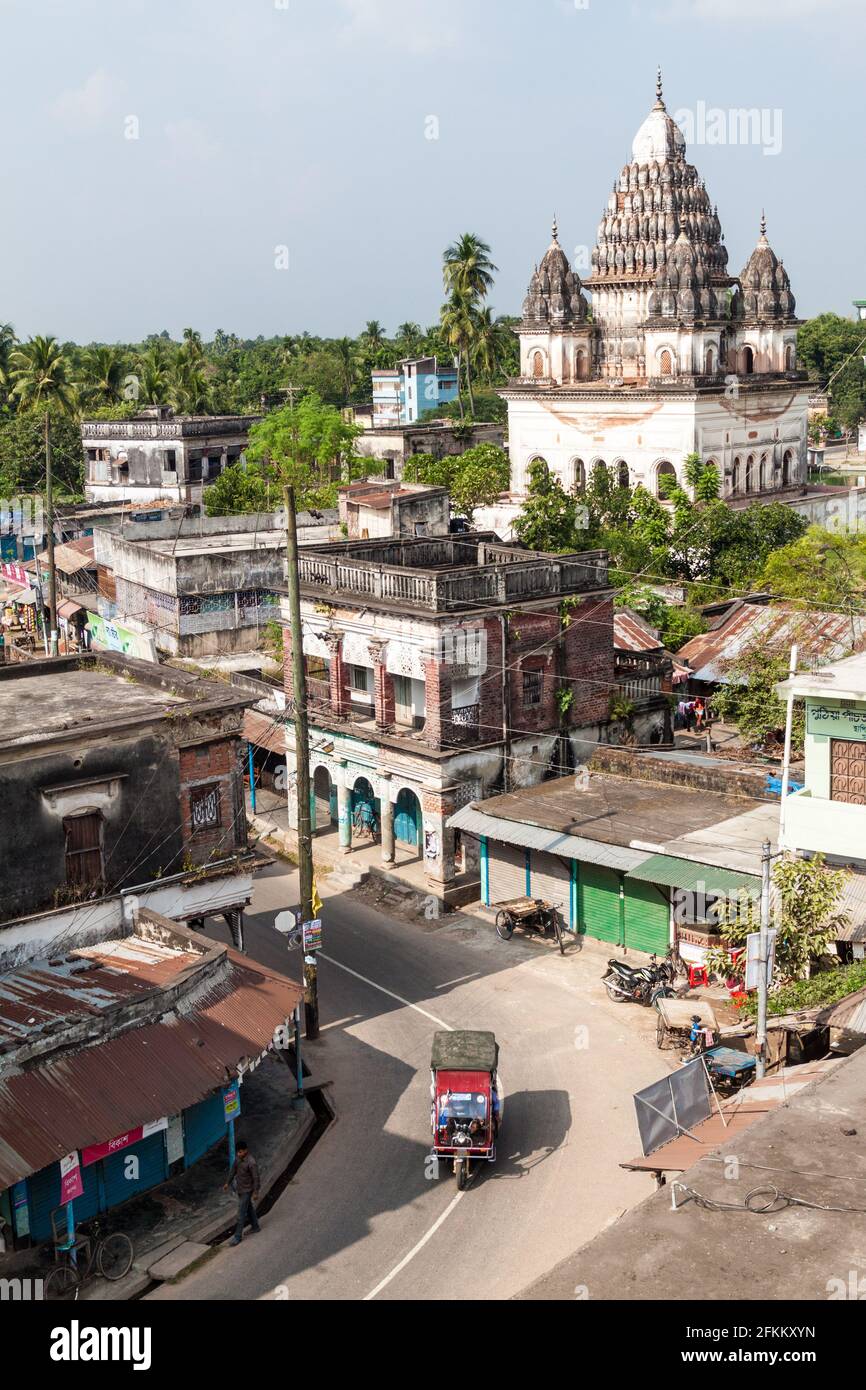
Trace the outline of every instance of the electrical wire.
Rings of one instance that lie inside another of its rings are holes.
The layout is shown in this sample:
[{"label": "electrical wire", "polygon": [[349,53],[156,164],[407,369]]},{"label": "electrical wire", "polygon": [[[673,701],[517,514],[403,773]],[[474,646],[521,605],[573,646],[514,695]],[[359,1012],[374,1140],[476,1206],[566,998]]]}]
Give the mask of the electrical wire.
[{"label": "electrical wire", "polygon": [[672,1192],[683,1191],[699,1206],[710,1211],[744,1211],[760,1215],[773,1214],[794,1206],[812,1210],[840,1213],[866,1214],[866,1207],[837,1206],[813,1201],[780,1190],[772,1184],[751,1189],[741,1202],[725,1202],[709,1197],[677,1179],[671,1186]]}]

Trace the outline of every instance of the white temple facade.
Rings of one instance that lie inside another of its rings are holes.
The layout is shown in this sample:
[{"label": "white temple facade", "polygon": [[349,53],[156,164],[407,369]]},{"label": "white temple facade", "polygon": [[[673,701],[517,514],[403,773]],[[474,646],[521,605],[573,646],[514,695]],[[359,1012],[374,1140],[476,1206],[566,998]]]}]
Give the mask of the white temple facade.
[{"label": "white temple facade", "polygon": [[774,494],[806,483],[808,385],[805,372],[797,370],[797,319],[788,274],[768,243],[763,215],[757,245],[738,279],[730,275],[718,215],[694,166],[686,161],[684,136],[665,109],[659,77],[656,102],[634,139],[631,159],[617,179],[599,227],[591,274],[583,283],[569,265],[554,222],[552,242],[532,276],[519,327],[521,374],[500,391],[507,402],[512,494],[525,494],[530,462],[542,457],[568,489],[583,486],[596,462],[603,461],[620,481],[659,493],[659,477],[667,472],[682,478],[684,456],[694,452],[718,467],[725,499]]}]

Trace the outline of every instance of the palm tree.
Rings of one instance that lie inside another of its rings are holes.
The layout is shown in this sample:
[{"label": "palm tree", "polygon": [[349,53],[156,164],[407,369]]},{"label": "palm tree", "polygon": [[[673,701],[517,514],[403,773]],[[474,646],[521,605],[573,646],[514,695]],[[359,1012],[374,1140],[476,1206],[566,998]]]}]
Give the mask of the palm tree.
[{"label": "palm tree", "polygon": [[50,430],[51,412],[72,414],[77,404],[74,387],[69,378],[68,361],[61,346],[53,336],[36,336],[10,354],[9,362],[14,394],[24,408],[41,409],[44,414],[46,476],[46,523],[48,534],[49,572],[49,593],[48,604],[52,655],[57,655],[57,590],[54,560],[54,518],[52,496]]},{"label": "palm tree", "polygon": [[9,358],[17,339],[11,323],[0,324],[0,388],[6,388],[9,384]]},{"label": "palm tree", "polygon": [[396,342],[401,353],[406,356],[418,356],[420,351],[423,335],[423,331],[417,322],[407,321],[398,326],[396,333]]},{"label": "palm tree", "polygon": [[191,360],[182,356],[183,348],[178,353],[169,383],[170,392],[173,405],[179,413],[202,414],[207,412],[210,402],[210,392],[206,374],[201,360]]},{"label": "palm tree", "polygon": [[349,404],[355,381],[357,365],[356,345],[353,339],[345,337],[333,341],[333,354],[336,358],[339,366],[344,396],[344,404]]},{"label": "palm tree", "polygon": [[84,366],[85,377],[83,392],[86,398],[96,404],[108,404],[116,402],[122,398],[124,381],[127,369],[127,360],[125,350],[116,346],[96,346],[89,349],[85,355]]},{"label": "palm tree", "polygon": [[68,361],[61,347],[53,336],[36,336],[28,342],[17,347],[9,356],[9,375],[13,385],[13,393],[24,408],[42,408],[49,411],[53,409],[63,413],[72,413],[75,407],[75,394],[73,384],[70,379]]},{"label": "palm tree", "polygon": [[490,246],[475,234],[465,233],[445,249],[443,260],[443,278],[446,291],[452,292],[456,291],[468,295],[475,305],[486,296],[493,284],[493,274],[499,269],[490,259]]},{"label": "palm tree", "polygon": [[498,319],[494,319],[492,310],[488,305],[476,312],[474,321],[475,333],[472,348],[472,360],[480,373],[490,385],[499,373],[512,335],[509,328]]},{"label": "palm tree", "polygon": [[200,332],[191,328],[184,328],[183,333],[183,341],[179,351],[188,361],[202,361],[205,355]]},{"label": "palm tree", "polygon": [[[471,374],[469,358],[475,332],[474,313],[472,301],[467,295],[455,290],[442,309],[441,322],[443,338],[456,354],[459,384],[460,378],[461,366],[465,367],[467,388],[469,396],[470,412],[474,417],[474,403],[471,384]],[[464,416],[462,396],[458,388],[458,398],[462,420]]]},{"label": "palm tree", "polygon": [[380,349],[385,345],[386,335],[383,327],[378,320],[371,320],[366,323],[362,335],[362,337],[371,349],[376,350]]},{"label": "palm tree", "polygon": [[170,388],[170,375],[172,364],[172,352],[164,341],[154,340],[137,360],[137,370],[139,381],[139,400],[144,404],[153,405],[164,404],[168,400]]}]

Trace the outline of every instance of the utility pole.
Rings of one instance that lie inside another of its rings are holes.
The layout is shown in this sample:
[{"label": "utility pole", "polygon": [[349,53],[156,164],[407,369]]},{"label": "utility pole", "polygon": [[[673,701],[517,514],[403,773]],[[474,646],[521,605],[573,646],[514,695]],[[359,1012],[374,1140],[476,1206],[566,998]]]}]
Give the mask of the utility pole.
[{"label": "utility pole", "polygon": [[49,606],[50,654],[55,657],[58,653],[58,632],[56,574],[54,548],[54,529],[51,446],[50,431],[50,413],[46,409],[44,417],[44,431],[46,474],[46,515],[48,560],[49,566]]},{"label": "utility pole", "polygon": [[[285,486],[283,491],[286,521],[289,608],[291,636],[296,765],[296,777],[301,923],[312,920],[313,873],[308,724],[306,682],[300,604],[300,590],[295,496],[293,487]],[[317,969],[315,956],[304,953],[304,970],[305,1032],[307,1039],[315,1039],[319,1034]]]},{"label": "utility pole", "polygon": [[758,965],[758,1003],[756,1037],[756,1078],[760,1079],[765,1075],[767,1058],[767,1020],[769,935],[771,844],[766,839],[763,843],[761,856],[762,876]]}]

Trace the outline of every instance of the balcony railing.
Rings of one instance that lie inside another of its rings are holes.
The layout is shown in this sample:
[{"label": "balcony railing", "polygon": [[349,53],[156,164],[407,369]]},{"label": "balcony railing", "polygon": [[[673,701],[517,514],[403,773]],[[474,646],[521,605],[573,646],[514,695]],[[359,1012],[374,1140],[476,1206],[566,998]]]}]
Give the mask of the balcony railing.
[{"label": "balcony railing", "polygon": [[300,581],[304,588],[343,594],[437,612],[445,612],[491,604],[507,605],[536,598],[592,591],[607,587],[607,552],[597,551],[555,557],[528,555],[519,551],[500,553],[496,547],[478,547],[480,563],[467,564],[434,573],[380,563],[375,555],[359,559],[310,553],[299,556]]}]

